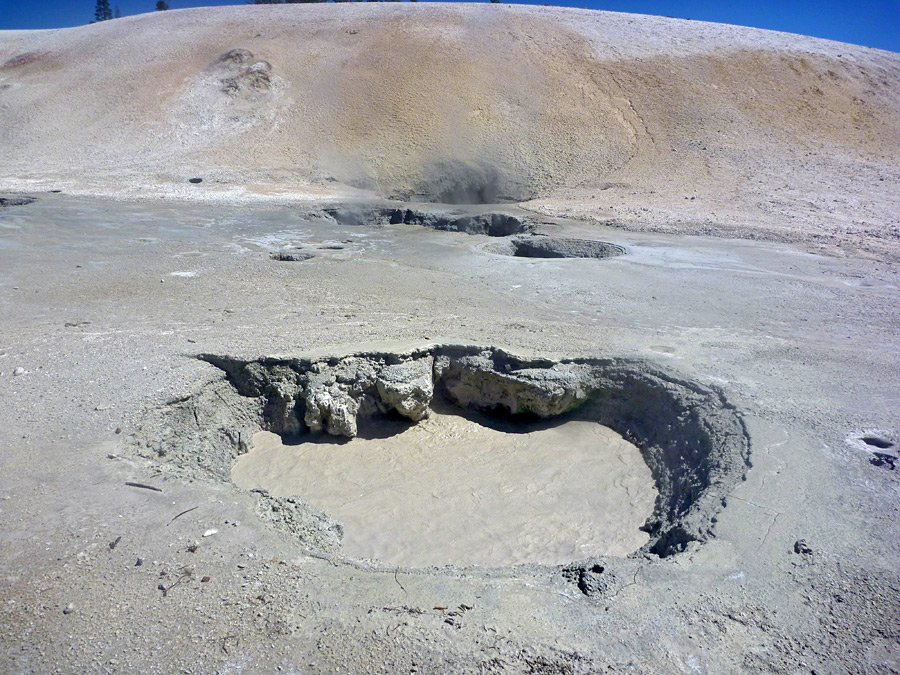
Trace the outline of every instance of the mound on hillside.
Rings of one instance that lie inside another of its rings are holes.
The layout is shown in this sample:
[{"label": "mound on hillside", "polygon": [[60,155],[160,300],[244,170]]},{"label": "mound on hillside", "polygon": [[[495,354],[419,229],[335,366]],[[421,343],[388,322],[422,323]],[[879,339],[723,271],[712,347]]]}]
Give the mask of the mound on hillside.
[{"label": "mound on hillside", "polygon": [[[0,32],[0,189],[51,189],[124,196],[169,195],[209,199],[322,198],[362,191],[390,198],[457,203],[533,200],[532,207],[551,214],[586,217],[618,225],[737,236],[853,238],[894,244],[900,235],[896,189],[900,159],[900,55],[804,37],[722,25],[573,9],[463,4],[235,6],[161,12],[65,30]],[[192,176],[204,176],[203,188],[186,185]]]}]

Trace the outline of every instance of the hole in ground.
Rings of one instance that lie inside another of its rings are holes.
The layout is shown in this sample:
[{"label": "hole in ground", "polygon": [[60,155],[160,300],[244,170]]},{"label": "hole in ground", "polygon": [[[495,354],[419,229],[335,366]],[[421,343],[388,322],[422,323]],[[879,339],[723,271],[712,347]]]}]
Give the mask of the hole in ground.
[{"label": "hole in ground", "polygon": [[873,436],[865,436],[860,439],[865,443],[870,446],[876,447],[880,449],[887,449],[893,447],[894,443],[886,439],[877,436]]},{"label": "hole in ground", "polygon": [[[733,486],[742,479],[749,465],[749,442],[739,415],[718,392],[698,383],[678,379],[642,362],[625,360],[520,358],[496,348],[444,345],[401,353],[375,352],[325,358],[264,358],[250,361],[209,354],[200,357],[225,371],[225,378],[211,382],[187,400],[174,401],[150,416],[135,437],[135,450],[178,474],[212,476],[228,482],[236,459],[251,450],[253,436],[263,430],[303,443],[286,450],[317,454],[346,451],[356,440],[337,445],[305,443],[317,435],[370,439],[358,444],[360,453],[382,463],[381,454],[400,453],[398,463],[407,460],[400,448],[384,450],[386,443],[416,436],[424,447],[406,452],[430,452],[440,460],[430,469],[440,475],[440,461],[459,461],[454,471],[463,481],[502,476],[502,470],[492,465],[481,472],[466,463],[482,444],[503,454],[548,432],[556,441],[539,440],[517,460],[535,459],[537,466],[512,471],[511,491],[529,490],[529,471],[542,476],[532,486],[538,495],[542,486],[568,482],[551,474],[605,462],[592,455],[604,444],[594,439],[555,466],[543,452],[555,445],[568,454],[567,443],[579,444],[583,434],[619,434],[610,442],[625,454],[624,440],[639,452],[656,490],[651,513],[642,524],[647,543],[632,540],[625,546],[661,556],[672,555],[712,536],[715,520]],[[309,550],[341,554],[342,527],[329,512],[310,504],[307,495],[284,496],[262,492],[259,499],[262,518],[296,535]],[[598,515],[578,515],[552,506],[538,518],[567,529],[567,552],[557,555],[580,557],[578,537]],[[544,538],[539,522],[531,522],[501,545],[510,550],[529,547],[529,537]],[[475,434],[474,448],[450,450],[451,457],[440,458],[440,439],[463,438]],[[601,477],[584,470],[599,500],[606,491]],[[430,540],[406,545],[417,556],[435,545]],[[489,509],[483,518],[495,518],[498,531],[512,530]],[[533,555],[514,551],[505,561],[529,559]],[[390,434],[371,431],[381,424],[394,425]],[[308,473],[317,462],[306,457],[301,470]],[[639,520],[647,516],[636,507],[628,515]],[[433,417],[425,419],[428,409],[437,408]],[[365,468],[366,459],[350,463]],[[484,564],[492,564],[490,556],[483,553]],[[572,481],[583,479],[577,470]],[[336,454],[334,462],[348,459]]]},{"label": "hole in ground", "polygon": [[300,262],[310,260],[315,256],[311,253],[301,252],[278,251],[270,253],[270,258],[273,260],[287,262]]},{"label": "hole in ground", "polygon": [[0,208],[7,207],[28,205],[37,201],[36,197],[22,196],[16,196],[12,197],[0,197]]},{"label": "hole in ground", "polygon": [[885,453],[873,452],[874,456],[869,459],[870,462],[873,466],[886,468],[890,470],[894,470],[899,460],[893,456]]},{"label": "hole in ground", "polygon": [[617,245],[605,242],[570,238],[560,238],[545,236],[525,236],[523,237],[511,237],[507,240],[486,246],[484,250],[503,255],[530,258],[607,258],[625,254],[625,249]]}]

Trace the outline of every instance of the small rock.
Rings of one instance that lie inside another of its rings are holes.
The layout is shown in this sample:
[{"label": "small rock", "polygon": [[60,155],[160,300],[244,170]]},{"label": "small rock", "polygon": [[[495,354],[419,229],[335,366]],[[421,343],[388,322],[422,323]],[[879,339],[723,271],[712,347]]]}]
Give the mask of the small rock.
[{"label": "small rock", "polygon": [[116,433],[117,435],[122,433],[122,429],[121,427],[117,427],[115,431],[115,435]]},{"label": "small rock", "polygon": [[203,583],[209,582],[211,579],[211,577],[209,576],[203,576],[200,581]]},{"label": "small rock", "polygon": [[385,367],[378,376],[376,383],[378,393],[385,407],[394,410],[413,421],[419,421],[428,415],[428,408],[434,393],[432,377],[433,358],[425,358]]},{"label": "small rock", "polygon": [[13,371],[13,376],[17,376],[21,375],[25,373],[25,369],[22,367],[15,367]]},{"label": "small rock", "polygon": [[202,183],[203,179],[204,178],[198,177],[194,177],[189,179],[189,182],[193,184],[197,184]]},{"label": "small rock", "polygon": [[204,537],[208,537],[214,535],[218,533],[218,529],[213,528],[205,531],[202,536]]},{"label": "small rock", "polygon": [[807,555],[813,553],[813,549],[807,545],[805,539],[800,539],[795,542],[793,549],[795,554],[802,554]]},{"label": "small rock", "polygon": [[144,561],[144,559],[139,557],[140,558],[137,558],[135,563],[135,567],[139,567],[143,565]]},{"label": "small rock", "polygon": [[63,610],[63,614],[66,615],[70,614],[74,612],[74,605],[73,603],[69,603]]}]

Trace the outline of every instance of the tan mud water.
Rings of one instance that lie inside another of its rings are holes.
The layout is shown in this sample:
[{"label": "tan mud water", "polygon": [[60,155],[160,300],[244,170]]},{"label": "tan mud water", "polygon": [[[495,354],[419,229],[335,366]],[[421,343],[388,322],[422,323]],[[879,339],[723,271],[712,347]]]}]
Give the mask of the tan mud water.
[{"label": "tan mud water", "polygon": [[254,434],[252,451],[239,458],[232,471],[232,480],[241,488],[264,488],[276,496],[298,495],[344,524],[344,554],[400,566],[459,565],[497,566],[524,563],[560,564],[594,555],[626,555],[643,545],[649,537],[638,529],[652,512],[656,493],[650,471],[637,449],[612,430],[593,422],[576,421],[525,433],[504,433],[452,414],[435,414],[397,435],[374,439],[356,438],[344,444],[311,442],[285,446],[278,435],[265,431]]}]

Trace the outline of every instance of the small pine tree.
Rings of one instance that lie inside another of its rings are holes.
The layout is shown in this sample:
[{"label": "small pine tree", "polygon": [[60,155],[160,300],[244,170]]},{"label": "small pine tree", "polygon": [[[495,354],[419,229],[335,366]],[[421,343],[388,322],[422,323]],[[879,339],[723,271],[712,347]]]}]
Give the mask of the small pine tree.
[{"label": "small pine tree", "polygon": [[116,5],[115,8],[114,18],[121,18],[121,14],[120,9],[118,5]]},{"label": "small pine tree", "polygon": [[108,0],[97,0],[95,11],[95,21],[105,21],[113,18],[113,14]]},{"label": "small pine tree", "polygon": [[164,11],[169,9],[170,8],[168,4],[168,3],[163,0],[159,0],[156,4],[156,11]]}]

